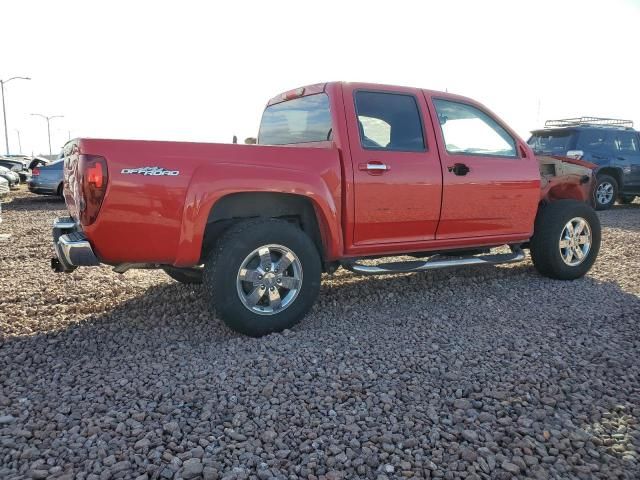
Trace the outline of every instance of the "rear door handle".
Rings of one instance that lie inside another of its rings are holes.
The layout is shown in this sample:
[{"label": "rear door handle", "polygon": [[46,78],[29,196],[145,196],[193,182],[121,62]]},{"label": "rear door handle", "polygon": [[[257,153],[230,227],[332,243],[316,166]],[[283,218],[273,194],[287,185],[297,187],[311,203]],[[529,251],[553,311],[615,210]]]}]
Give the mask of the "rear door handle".
[{"label": "rear door handle", "polygon": [[360,164],[359,167],[360,170],[370,172],[368,173],[378,174],[383,173],[390,170],[390,167],[385,164],[378,162],[373,161],[365,164]]},{"label": "rear door handle", "polygon": [[466,175],[470,170],[468,166],[464,164],[460,163],[457,163],[453,165],[448,167],[448,171],[454,173],[455,175],[462,176]]}]

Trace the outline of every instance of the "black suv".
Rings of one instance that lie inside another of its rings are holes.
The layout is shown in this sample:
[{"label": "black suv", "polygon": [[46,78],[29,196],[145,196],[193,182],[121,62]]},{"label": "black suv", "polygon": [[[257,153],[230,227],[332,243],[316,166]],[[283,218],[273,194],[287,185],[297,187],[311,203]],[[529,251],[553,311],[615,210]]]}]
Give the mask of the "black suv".
[{"label": "black suv", "polygon": [[634,130],[632,121],[595,117],[576,118],[546,121],[544,129],[534,131],[528,142],[536,154],[559,155],[583,160],[596,164],[597,185],[595,191],[595,205],[598,210],[609,209],[617,200],[621,203],[631,203],[640,192],[640,133]]}]

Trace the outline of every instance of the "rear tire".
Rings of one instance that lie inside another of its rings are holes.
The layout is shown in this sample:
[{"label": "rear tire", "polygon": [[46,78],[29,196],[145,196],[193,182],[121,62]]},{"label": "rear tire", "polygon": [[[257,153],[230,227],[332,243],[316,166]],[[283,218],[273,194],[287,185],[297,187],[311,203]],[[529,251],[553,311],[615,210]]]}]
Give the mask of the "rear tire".
[{"label": "rear tire", "polygon": [[183,284],[201,284],[203,276],[203,268],[179,268],[171,266],[163,266],[162,268],[168,276],[177,281]]},{"label": "rear tire", "polygon": [[530,250],[534,267],[543,275],[551,278],[563,280],[572,280],[582,277],[590,270],[596,259],[599,251],[601,240],[601,227],[599,219],[595,211],[585,203],[573,200],[562,200],[540,207],[536,218],[534,234],[530,243]]},{"label": "rear tire", "polygon": [[301,229],[286,221],[274,219],[255,219],[241,222],[232,226],[222,234],[205,263],[203,283],[207,292],[209,304],[231,330],[253,337],[257,337],[290,328],[299,322],[313,305],[319,292],[321,272],[321,260],[315,244]]},{"label": "rear tire", "polygon": [[597,176],[596,185],[594,195],[595,206],[596,210],[606,210],[611,208],[615,202],[615,201],[618,196],[619,186],[617,180],[611,176],[604,174]]},{"label": "rear tire", "polygon": [[61,183],[58,187],[56,192],[57,196],[61,197],[62,199],[64,196],[64,185]]},{"label": "rear tire", "polygon": [[621,195],[618,199],[618,203],[626,205],[629,204],[633,203],[636,197],[635,195]]}]

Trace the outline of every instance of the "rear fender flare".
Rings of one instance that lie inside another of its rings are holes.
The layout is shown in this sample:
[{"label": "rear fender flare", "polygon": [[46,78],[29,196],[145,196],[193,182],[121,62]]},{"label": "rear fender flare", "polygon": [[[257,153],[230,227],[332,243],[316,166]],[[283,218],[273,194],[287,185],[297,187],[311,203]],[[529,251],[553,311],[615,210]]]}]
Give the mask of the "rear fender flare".
[{"label": "rear fender flare", "polygon": [[[284,193],[302,196],[309,199],[315,210],[323,244],[326,260],[334,260],[340,256],[343,249],[342,234],[340,224],[340,210],[341,200],[340,179],[330,169],[320,174],[291,169],[268,166],[221,163],[217,163],[200,167],[194,172],[185,197],[175,266],[191,266],[197,264],[200,258],[207,221],[214,206],[221,198],[235,193],[254,192]],[[224,168],[224,177],[219,179],[220,168]]]}]

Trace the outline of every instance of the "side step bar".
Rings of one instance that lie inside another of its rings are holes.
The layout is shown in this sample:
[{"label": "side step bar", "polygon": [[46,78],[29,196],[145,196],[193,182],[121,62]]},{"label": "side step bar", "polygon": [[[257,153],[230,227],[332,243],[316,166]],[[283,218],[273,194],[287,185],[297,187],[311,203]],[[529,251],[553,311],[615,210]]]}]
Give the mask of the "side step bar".
[{"label": "side step bar", "polygon": [[416,272],[462,266],[485,264],[494,264],[513,263],[523,261],[526,257],[525,252],[519,248],[515,248],[511,253],[451,258],[450,256],[436,255],[430,257],[426,260],[421,260],[401,262],[384,263],[373,266],[363,265],[356,262],[347,262],[341,263],[343,267],[355,273],[366,275],[391,274]]}]

